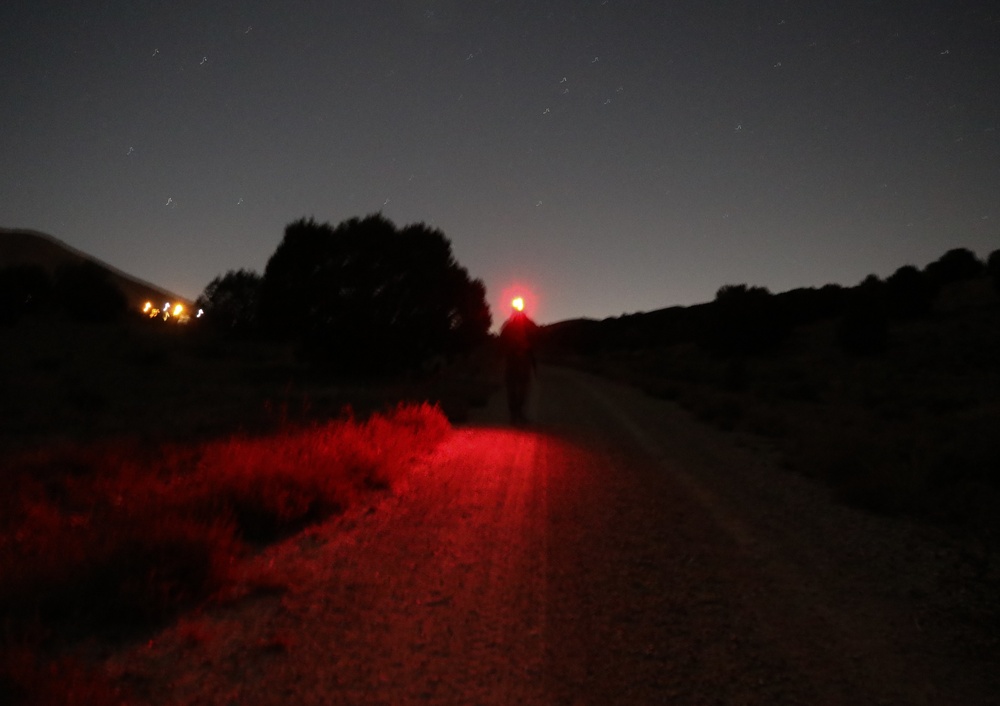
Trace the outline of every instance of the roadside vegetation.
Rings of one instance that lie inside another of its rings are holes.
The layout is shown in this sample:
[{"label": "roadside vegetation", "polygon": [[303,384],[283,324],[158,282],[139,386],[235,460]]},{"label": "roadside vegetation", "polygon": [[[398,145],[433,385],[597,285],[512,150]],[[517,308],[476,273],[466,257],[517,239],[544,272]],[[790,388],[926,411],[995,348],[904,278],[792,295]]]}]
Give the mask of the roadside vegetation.
[{"label": "roadside vegetation", "polygon": [[26,697],[38,684],[22,682],[33,673],[23,669],[30,656],[59,652],[69,644],[94,636],[105,639],[135,638],[205,600],[255,588],[233,586],[241,560],[265,545],[346,509],[370,493],[391,487],[421,455],[427,453],[447,435],[451,426],[437,407],[405,404],[362,421],[349,416],[307,428],[294,428],[261,437],[237,436],[194,445],[174,445],[148,449],[98,444],[28,451],[5,458],[0,518],[0,620],[5,628],[0,643],[0,696]]},{"label": "roadside vegetation", "polygon": [[342,512],[370,504],[404,477],[414,463],[447,435],[451,421],[463,419],[469,407],[484,402],[492,389],[486,357],[474,352],[435,374],[357,380],[299,361],[288,344],[234,337],[210,329],[165,325],[138,317],[114,323],[25,320],[3,330],[8,342],[0,352],[0,703],[123,703],[120,685],[103,679],[87,655],[125,641],[141,640],[206,603],[275,589],[271,579],[248,583],[242,566],[262,548]]},{"label": "roadside vegetation", "polygon": [[379,213],[361,219],[353,218],[335,225],[302,219],[287,225],[283,238],[261,274],[244,270],[230,271],[212,280],[196,304],[206,313],[206,324],[225,330],[292,344],[298,358],[341,373],[368,376],[420,371],[478,347],[487,340],[491,317],[482,280],[474,279],[455,261],[450,242],[441,231],[421,223],[398,227]]},{"label": "roadside vegetation", "polygon": [[87,262],[56,266],[59,243],[46,241],[46,261],[0,268],[0,458],[0,704],[118,704],[132,701],[94,668],[94,656],[124,642],[140,640],[201,605],[276,590],[273,578],[248,576],[245,568],[262,548],[334,516],[375,501],[448,435],[452,422],[465,419],[469,407],[484,404],[495,386],[487,343],[490,317],[483,286],[456,263],[444,234],[420,224],[399,229],[378,215],[333,226],[303,220],[292,224],[263,276],[240,269],[214,279],[199,299],[205,318],[150,315],[139,299],[121,294],[132,282],[122,274]]},{"label": "roadside vegetation", "polygon": [[773,294],[762,288],[741,285],[722,287],[715,301],[705,305],[550,327],[546,332],[548,358],[639,385],[652,395],[674,401],[700,419],[769,454],[785,467],[827,483],[835,499],[880,514],[900,515],[945,527],[965,549],[968,575],[997,581],[1000,574],[1000,383],[1000,250],[983,263],[971,251],[958,249],[921,269],[907,265],[885,280],[872,275],[853,288],[833,286]]}]

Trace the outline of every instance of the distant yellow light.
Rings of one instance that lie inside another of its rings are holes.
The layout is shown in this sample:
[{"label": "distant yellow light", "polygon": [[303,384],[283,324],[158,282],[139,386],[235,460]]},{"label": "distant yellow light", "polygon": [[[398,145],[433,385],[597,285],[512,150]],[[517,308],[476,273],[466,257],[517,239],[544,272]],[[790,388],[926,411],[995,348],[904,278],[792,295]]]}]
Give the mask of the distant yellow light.
[{"label": "distant yellow light", "polygon": [[151,302],[147,301],[144,306],[142,310],[144,313],[148,313],[152,307],[152,306]]},{"label": "distant yellow light", "polygon": [[512,305],[515,310],[519,311],[523,311],[524,307],[524,301],[522,297],[517,297],[512,300]]},{"label": "distant yellow light", "polygon": [[173,316],[178,317],[179,317],[184,310],[184,307],[180,304],[176,304],[174,307],[173,312]]}]

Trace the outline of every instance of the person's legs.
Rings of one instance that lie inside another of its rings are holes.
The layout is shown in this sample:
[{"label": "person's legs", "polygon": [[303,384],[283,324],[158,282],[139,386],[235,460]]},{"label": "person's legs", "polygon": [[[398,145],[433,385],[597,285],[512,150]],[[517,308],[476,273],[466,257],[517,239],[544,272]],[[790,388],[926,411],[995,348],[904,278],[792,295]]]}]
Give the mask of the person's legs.
[{"label": "person's legs", "polygon": [[507,399],[510,422],[515,424],[518,420],[520,415],[518,389],[516,376],[508,374],[506,378]]},{"label": "person's legs", "polygon": [[510,375],[507,380],[508,406],[512,423],[522,423],[527,421],[525,414],[525,410],[530,384],[530,375]]}]

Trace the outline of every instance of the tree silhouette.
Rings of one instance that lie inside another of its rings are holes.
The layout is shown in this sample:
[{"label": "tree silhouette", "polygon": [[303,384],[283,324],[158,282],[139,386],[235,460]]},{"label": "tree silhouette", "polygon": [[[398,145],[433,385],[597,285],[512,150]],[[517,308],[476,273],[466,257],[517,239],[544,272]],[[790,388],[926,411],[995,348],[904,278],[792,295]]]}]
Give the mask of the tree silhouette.
[{"label": "tree silhouette", "polygon": [[984,265],[971,250],[964,248],[956,248],[946,252],[942,257],[926,266],[924,272],[933,282],[939,286],[973,278],[982,274]]},{"label": "tree silhouette", "polygon": [[799,288],[780,293],[774,295],[774,305],[775,315],[779,317],[789,329],[834,317],[841,312],[845,296],[843,287],[835,284],[827,284],[820,288]]},{"label": "tree silhouette", "polygon": [[995,290],[1000,294],[1000,248],[991,252],[988,257],[986,265],[987,273],[991,278]]},{"label": "tree silhouette", "polygon": [[843,349],[849,353],[864,355],[875,355],[884,351],[888,342],[888,316],[886,310],[886,284],[873,273],[849,292],[845,311],[837,329],[838,339]]},{"label": "tree silhouette", "polygon": [[769,290],[763,287],[749,287],[745,284],[735,285],[725,285],[718,290],[715,299],[707,310],[703,340],[708,347],[721,353],[742,355],[759,353],[777,344],[787,336],[789,329],[783,317],[778,315],[779,311]]},{"label": "tree silhouette", "polygon": [[431,355],[448,355],[467,350],[486,337],[491,321],[482,281],[474,280],[455,262],[449,240],[438,230],[419,223],[399,229],[379,213],[361,219],[353,218],[334,227],[302,219],[287,225],[283,240],[267,263],[260,289],[259,321],[266,331],[281,337],[299,339],[304,353],[312,360],[325,361],[346,372],[379,373],[414,367]]},{"label": "tree silhouette", "polygon": [[930,310],[938,288],[930,278],[911,265],[898,268],[885,282],[885,295],[887,311],[890,316],[901,318],[913,318],[926,315]]},{"label": "tree silhouette", "polygon": [[261,275],[251,270],[229,270],[225,275],[214,278],[207,286],[196,302],[196,307],[204,310],[206,323],[215,328],[235,332],[248,332],[256,325],[258,302],[262,279]]}]

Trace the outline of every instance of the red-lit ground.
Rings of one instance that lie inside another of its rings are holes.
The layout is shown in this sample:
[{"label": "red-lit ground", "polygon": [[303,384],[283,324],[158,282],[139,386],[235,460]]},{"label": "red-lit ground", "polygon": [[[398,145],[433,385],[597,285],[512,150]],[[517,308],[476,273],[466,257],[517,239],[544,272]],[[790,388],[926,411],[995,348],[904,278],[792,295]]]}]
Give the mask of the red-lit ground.
[{"label": "red-lit ground", "polygon": [[971,657],[958,641],[954,610],[934,583],[944,561],[929,539],[902,525],[832,505],[820,489],[771,467],[761,449],[739,448],[732,438],[695,424],[671,405],[578,373],[544,369],[529,410],[534,425],[521,430],[503,427],[502,400],[495,399],[472,426],[460,430],[391,497],[269,550],[260,559],[259,572],[270,575],[277,588],[183,620],[149,643],[108,659],[109,673],[155,704],[892,704],[985,703],[999,692],[985,656]]}]

